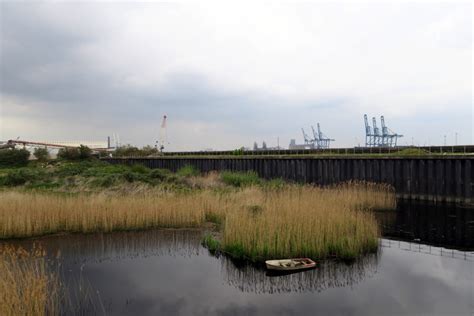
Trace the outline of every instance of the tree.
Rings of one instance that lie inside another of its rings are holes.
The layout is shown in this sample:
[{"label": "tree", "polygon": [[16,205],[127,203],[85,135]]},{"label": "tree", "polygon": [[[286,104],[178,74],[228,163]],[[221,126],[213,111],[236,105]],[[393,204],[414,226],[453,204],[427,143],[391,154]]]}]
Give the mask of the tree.
[{"label": "tree", "polygon": [[82,159],[87,159],[92,157],[92,150],[88,147],[81,144],[79,148],[78,147],[79,154],[79,158]]},{"label": "tree", "polygon": [[16,149],[12,148],[14,149],[1,149],[0,152],[0,167],[18,167],[25,166],[28,164],[30,153],[28,150],[24,149]]},{"label": "tree", "polygon": [[42,162],[46,162],[49,158],[49,153],[47,149],[45,148],[35,148],[33,155],[36,157],[38,161]]}]

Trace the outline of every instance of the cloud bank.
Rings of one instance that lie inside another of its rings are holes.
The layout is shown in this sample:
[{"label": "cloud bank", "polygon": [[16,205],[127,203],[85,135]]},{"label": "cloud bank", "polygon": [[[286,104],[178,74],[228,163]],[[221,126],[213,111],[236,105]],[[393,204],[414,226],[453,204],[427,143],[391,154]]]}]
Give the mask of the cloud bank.
[{"label": "cloud bank", "polygon": [[118,132],[123,141],[138,145],[151,144],[156,140],[162,114],[169,117],[168,134],[170,150],[229,149],[252,145],[254,140],[276,146],[277,137],[284,147],[292,137],[301,141],[300,129],[320,122],[326,134],[337,139],[336,146],[353,146],[364,141],[363,113],[373,116],[384,115],[389,126],[405,136],[401,144],[442,144],[445,134],[450,144],[458,133],[458,143],[472,143],[472,20],[470,4],[429,4],[371,5],[315,4],[246,6],[92,3],[15,3],[1,2],[0,7],[0,88],[1,104],[0,139],[10,138],[64,140],[99,140]]}]

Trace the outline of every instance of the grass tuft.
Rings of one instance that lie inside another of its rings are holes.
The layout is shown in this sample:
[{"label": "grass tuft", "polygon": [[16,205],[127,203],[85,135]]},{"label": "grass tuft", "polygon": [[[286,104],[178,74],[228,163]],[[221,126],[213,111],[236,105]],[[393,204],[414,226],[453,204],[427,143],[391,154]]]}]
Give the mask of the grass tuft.
[{"label": "grass tuft", "polygon": [[260,184],[262,181],[255,172],[235,172],[225,171],[221,173],[221,178],[222,180],[225,184],[237,187],[242,187]]}]

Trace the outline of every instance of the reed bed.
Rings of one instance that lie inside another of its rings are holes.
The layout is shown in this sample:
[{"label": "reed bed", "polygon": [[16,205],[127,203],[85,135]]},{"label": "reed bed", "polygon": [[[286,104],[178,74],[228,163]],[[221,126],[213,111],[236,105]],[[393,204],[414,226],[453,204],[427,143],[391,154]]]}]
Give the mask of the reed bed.
[{"label": "reed bed", "polygon": [[0,246],[0,315],[10,316],[11,315],[54,315],[59,314],[60,294],[60,283],[57,275],[48,264],[44,250],[38,248],[34,248],[30,251],[8,245]]},{"label": "reed bed", "polygon": [[284,190],[268,192],[259,196],[258,192],[248,192],[251,204],[237,211],[227,214],[223,231],[222,246],[224,250],[238,257],[245,257],[254,260],[273,258],[300,256],[306,256],[316,258],[323,258],[332,256],[342,258],[353,258],[359,255],[376,250],[378,245],[379,228],[373,214],[367,211],[367,205],[371,208],[381,206],[380,201],[369,198],[364,200],[359,188],[352,190],[348,188],[326,189],[317,189],[309,187],[291,187]]},{"label": "reed bed", "polygon": [[13,192],[1,192],[0,197],[0,238],[14,238],[29,237],[62,232],[78,232],[82,233],[145,229],[158,227],[163,228],[198,227],[204,222],[206,212],[212,212],[220,200],[214,198],[212,192],[202,192],[195,194],[162,193],[152,194],[112,196],[103,194],[93,195],[64,195],[37,193]]},{"label": "reed bed", "polygon": [[377,224],[370,210],[376,208],[393,208],[395,204],[394,193],[389,187],[362,183],[349,183],[328,188],[320,188],[312,186],[288,185],[277,188],[253,186],[240,189],[218,190],[205,189],[184,193],[157,190],[142,194],[107,195],[103,194],[83,195],[63,195],[14,191],[0,192],[0,239],[38,236],[46,234],[66,232],[107,232],[119,230],[137,230],[155,228],[183,228],[200,227],[207,221],[215,222],[222,231],[221,247],[236,256],[243,256],[253,259],[290,256],[310,256],[319,258],[328,256],[351,257],[376,249],[379,232]]}]

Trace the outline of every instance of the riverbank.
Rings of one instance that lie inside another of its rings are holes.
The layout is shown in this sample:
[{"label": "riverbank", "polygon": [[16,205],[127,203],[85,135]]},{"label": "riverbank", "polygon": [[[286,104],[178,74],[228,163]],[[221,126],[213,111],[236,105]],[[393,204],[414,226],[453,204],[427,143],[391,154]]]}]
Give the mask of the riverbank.
[{"label": "riverbank", "polygon": [[335,257],[342,258],[352,258],[377,250],[377,239],[380,234],[377,224],[370,210],[377,209],[393,209],[396,205],[394,191],[388,186],[367,183],[353,182],[322,188],[309,185],[286,183],[281,180],[266,181],[257,177],[255,173],[228,172],[200,174],[190,166],[186,166],[174,173],[164,170],[147,168],[141,165],[127,166],[115,166],[92,160],[79,162],[64,162],[3,170],[0,174],[1,189],[0,194],[0,239],[36,237],[49,234],[105,232],[162,228],[193,228],[212,223],[220,238],[213,241],[213,248],[218,248],[238,258],[260,261],[271,258],[306,256],[317,258]]}]

